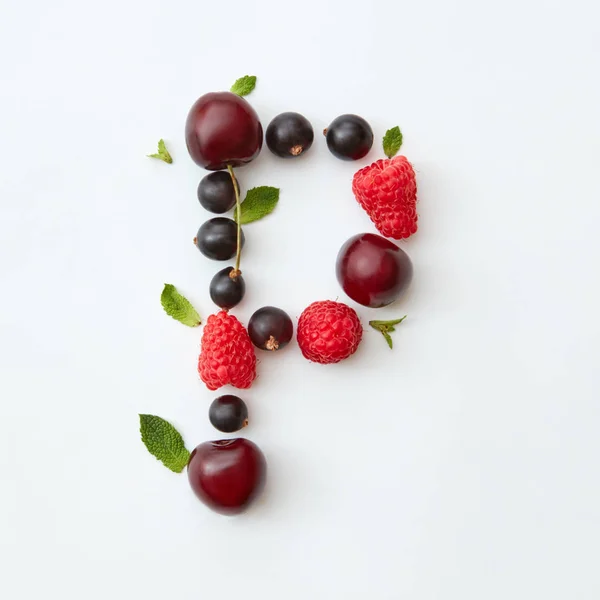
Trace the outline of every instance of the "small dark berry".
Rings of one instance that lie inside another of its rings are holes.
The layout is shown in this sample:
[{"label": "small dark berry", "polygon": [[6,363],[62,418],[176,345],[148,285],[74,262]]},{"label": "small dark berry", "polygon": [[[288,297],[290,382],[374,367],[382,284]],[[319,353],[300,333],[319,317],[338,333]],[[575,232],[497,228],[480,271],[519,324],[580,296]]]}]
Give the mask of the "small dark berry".
[{"label": "small dark berry", "polygon": [[329,150],[338,158],[345,160],[357,160],[362,158],[367,155],[373,144],[373,131],[369,124],[361,117],[351,114],[347,114],[337,117],[325,131],[326,139]]},{"label": "small dark berry", "polygon": [[239,304],[243,298],[245,293],[245,283],[242,275],[240,271],[236,271],[233,267],[228,267],[218,272],[212,279],[209,288],[211,298],[216,305],[223,309],[227,310]]},{"label": "small dark berry", "polygon": [[235,206],[236,201],[234,187],[231,177],[227,171],[219,171],[208,174],[200,181],[197,192],[198,199],[201,205],[207,210],[213,213],[222,214],[228,211]]},{"label": "small dark berry", "polygon": [[209,410],[209,419],[212,425],[218,430],[222,432],[230,433],[238,431],[248,425],[248,410],[244,401],[235,395],[224,395],[215,399],[211,404]]},{"label": "small dark berry", "polygon": [[251,340],[255,346],[261,349],[273,351],[281,349],[287,345],[291,340],[293,336],[293,323],[287,313],[280,309],[272,306],[267,306],[256,311],[252,316],[249,322],[248,331]]},{"label": "small dark berry", "polygon": [[266,131],[266,141],[269,148],[274,154],[283,158],[292,158],[300,155],[306,152],[312,145],[314,138],[314,134],[313,129],[310,123],[303,115],[293,112],[285,112],[275,117],[269,125]]},{"label": "small dark berry", "polygon": [[[199,229],[195,241],[198,248],[203,255],[214,260],[228,260],[235,256],[237,251],[237,224],[231,219],[224,217],[215,217],[205,222]],[[243,246],[245,239],[242,231],[241,241]]]}]

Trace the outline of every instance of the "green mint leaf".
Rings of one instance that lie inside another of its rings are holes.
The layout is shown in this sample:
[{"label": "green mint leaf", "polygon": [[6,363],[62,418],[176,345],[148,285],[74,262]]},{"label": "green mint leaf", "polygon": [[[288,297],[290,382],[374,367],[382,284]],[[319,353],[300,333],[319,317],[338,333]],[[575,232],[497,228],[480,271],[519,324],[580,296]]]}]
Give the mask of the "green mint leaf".
[{"label": "green mint leaf", "polygon": [[173,318],[190,327],[195,327],[201,324],[201,319],[197,311],[187,299],[178,292],[174,285],[169,284],[165,284],[161,297],[161,303],[166,313]]},{"label": "green mint leaf", "polygon": [[160,139],[158,143],[158,151],[157,153],[146,155],[149,157],[158,159],[163,161],[169,164],[172,164],[173,160],[169,152],[167,151],[165,143],[163,139]]},{"label": "green mint leaf", "polygon": [[384,337],[391,350],[393,347],[393,342],[391,337],[389,334],[395,331],[395,327],[394,326],[399,324],[406,319],[406,315],[399,319],[385,321],[383,320],[373,320],[369,321],[369,325],[376,330],[380,331]]},{"label": "green mint leaf", "polygon": [[393,349],[393,341],[391,337],[387,331],[382,331],[382,333],[390,349]]},{"label": "green mint leaf", "polygon": [[402,144],[403,138],[400,128],[397,126],[388,130],[385,135],[383,139],[383,147],[385,155],[390,159],[397,154]]},{"label": "green mint leaf", "polygon": [[178,473],[182,471],[187,464],[190,453],[185,447],[182,437],[178,431],[168,422],[157,416],[145,414],[140,414],[140,431],[142,440],[149,452],[164,464],[168,468],[174,472]]},{"label": "green mint leaf", "polygon": [[247,75],[236,80],[232,87],[230,91],[242,97],[247,95],[251,93],[254,89],[256,84],[257,76],[252,76]]},{"label": "green mint leaf", "polygon": [[[245,200],[241,205],[241,217],[240,224],[246,224],[261,219],[272,212],[277,204],[279,199],[279,189],[274,187],[264,186],[259,186],[248,190]],[[237,223],[238,218],[237,210],[234,210],[234,218]]]}]

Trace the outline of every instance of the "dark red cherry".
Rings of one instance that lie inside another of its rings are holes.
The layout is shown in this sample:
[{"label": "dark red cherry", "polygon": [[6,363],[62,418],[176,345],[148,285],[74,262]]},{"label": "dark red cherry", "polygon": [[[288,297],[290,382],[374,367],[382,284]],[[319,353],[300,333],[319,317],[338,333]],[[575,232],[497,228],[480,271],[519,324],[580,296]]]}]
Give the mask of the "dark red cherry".
[{"label": "dark red cherry", "polygon": [[403,250],[388,240],[378,235],[367,233],[352,236],[342,247],[337,257],[336,272],[338,281],[347,295],[359,304],[375,308],[382,307],[392,303],[403,293],[411,282],[413,271],[411,260]]},{"label": "dark red cherry", "polygon": [[257,114],[250,104],[243,98],[230,92],[207,93],[197,100],[190,110],[187,119],[185,129],[186,144],[191,158],[199,165],[209,170],[221,170],[230,165],[234,167],[241,166],[253,160],[260,152],[263,141],[263,130]]},{"label": "dark red cherry", "polygon": [[193,491],[199,499],[214,511],[229,515],[238,514],[244,511],[263,489],[266,477],[266,460],[260,449],[252,442],[244,438],[204,442],[197,446],[191,453],[187,468],[189,481]]}]

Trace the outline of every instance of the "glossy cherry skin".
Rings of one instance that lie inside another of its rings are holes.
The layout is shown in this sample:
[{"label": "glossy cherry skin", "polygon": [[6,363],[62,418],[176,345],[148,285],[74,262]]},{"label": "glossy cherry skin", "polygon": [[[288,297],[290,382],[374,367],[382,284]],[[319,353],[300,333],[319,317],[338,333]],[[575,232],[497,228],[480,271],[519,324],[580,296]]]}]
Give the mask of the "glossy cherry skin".
[{"label": "glossy cherry skin", "polygon": [[190,485],[197,497],[211,509],[222,514],[233,515],[243,512],[262,491],[266,478],[266,460],[260,449],[252,442],[244,438],[231,439],[205,442],[197,446],[191,454],[187,468]]},{"label": "glossy cherry skin", "polygon": [[336,273],[338,281],[348,296],[358,303],[373,308],[379,308],[390,304],[400,297],[409,285],[412,279],[413,271],[412,262],[406,253],[396,245],[381,236],[369,233],[354,235],[343,245],[338,254],[336,266]]},{"label": "glossy cherry skin", "polygon": [[221,170],[230,165],[234,167],[242,166],[256,158],[262,148],[263,138],[263,130],[257,114],[252,107],[244,98],[229,92],[207,93],[199,98],[189,111],[185,128],[186,145],[191,158],[199,165],[209,170]]}]

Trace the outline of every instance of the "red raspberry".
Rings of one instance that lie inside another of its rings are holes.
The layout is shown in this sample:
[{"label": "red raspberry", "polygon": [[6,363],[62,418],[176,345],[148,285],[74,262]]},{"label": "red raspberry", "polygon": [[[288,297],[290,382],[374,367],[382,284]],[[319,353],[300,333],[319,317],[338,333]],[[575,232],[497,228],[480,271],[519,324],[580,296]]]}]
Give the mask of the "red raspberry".
[{"label": "red raspberry", "polygon": [[407,238],[417,231],[417,214],[416,210],[417,190],[414,170],[412,166],[404,156],[398,156],[391,159],[382,159],[360,170],[354,175],[352,187],[356,199],[367,213],[380,233],[386,237],[397,239]]},{"label": "red raspberry", "polygon": [[254,348],[246,330],[236,317],[223,310],[214,315],[210,315],[205,324],[201,342],[201,351],[198,364],[198,371],[202,380],[211,391],[228,384],[241,389],[248,389],[256,377],[256,358]]},{"label": "red raspberry", "polygon": [[298,343],[304,357],[311,361],[323,364],[337,363],[353,354],[357,349],[362,337],[363,329],[356,311],[345,304],[331,301],[319,301],[313,303],[306,308],[299,318],[297,336]]}]

